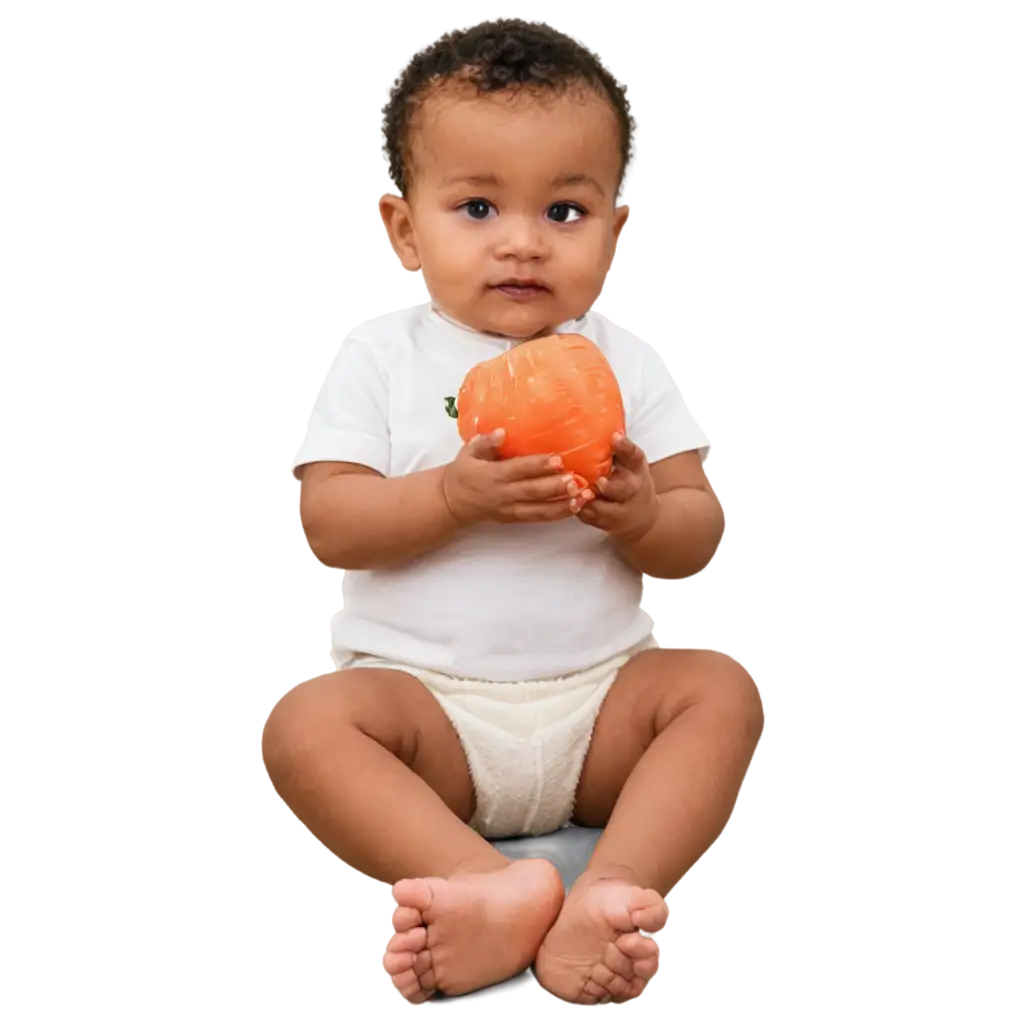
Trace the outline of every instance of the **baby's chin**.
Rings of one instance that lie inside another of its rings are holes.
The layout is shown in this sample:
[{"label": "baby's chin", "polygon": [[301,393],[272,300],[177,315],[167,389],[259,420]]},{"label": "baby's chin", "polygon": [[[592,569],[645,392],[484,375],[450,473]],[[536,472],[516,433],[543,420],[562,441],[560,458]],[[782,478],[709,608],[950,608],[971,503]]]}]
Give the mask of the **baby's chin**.
[{"label": "baby's chin", "polygon": [[540,329],[531,332],[529,330],[515,333],[498,330],[494,330],[487,332],[512,341],[520,341],[537,340],[544,337],[547,337],[554,333],[554,325],[547,325]]},{"label": "baby's chin", "polygon": [[541,317],[537,315],[540,311],[529,310],[525,305],[497,311],[492,308],[470,307],[460,311],[451,309],[435,299],[434,304],[448,317],[477,331],[514,341],[533,340],[551,335],[559,324],[572,320],[574,316],[567,312],[563,316],[547,307]]}]

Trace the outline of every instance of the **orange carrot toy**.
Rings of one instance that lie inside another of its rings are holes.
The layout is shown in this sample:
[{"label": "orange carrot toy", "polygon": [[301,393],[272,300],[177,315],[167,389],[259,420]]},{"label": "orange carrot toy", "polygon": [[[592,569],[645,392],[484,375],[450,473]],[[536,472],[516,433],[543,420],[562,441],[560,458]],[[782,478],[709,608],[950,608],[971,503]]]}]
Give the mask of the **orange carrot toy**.
[{"label": "orange carrot toy", "polygon": [[573,473],[579,487],[593,487],[599,477],[608,476],[612,468],[611,434],[625,431],[623,405],[618,383],[604,354],[592,341],[578,334],[555,334],[519,344],[505,353],[474,366],[466,376],[456,399],[447,399],[449,414],[457,417],[460,436],[467,443],[473,436],[504,428],[507,436],[498,451],[502,458],[549,453],[561,455],[566,471]]}]

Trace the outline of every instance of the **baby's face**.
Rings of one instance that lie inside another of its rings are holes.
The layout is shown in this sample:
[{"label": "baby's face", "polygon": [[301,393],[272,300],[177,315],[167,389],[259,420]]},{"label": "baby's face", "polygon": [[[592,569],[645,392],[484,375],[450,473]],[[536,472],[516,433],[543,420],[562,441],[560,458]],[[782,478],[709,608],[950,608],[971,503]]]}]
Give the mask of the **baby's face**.
[{"label": "baby's face", "polygon": [[[380,207],[393,244],[407,269],[421,269],[431,298],[447,314],[474,329],[520,339],[546,335],[556,325],[584,314],[601,292],[629,207],[614,207],[620,160],[617,118],[608,103],[589,91],[561,96],[504,91],[481,98],[457,85],[427,99],[413,126],[412,188],[407,200],[385,195]],[[527,297],[508,294],[495,287],[510,278],[537,278],[546,288]]]}]

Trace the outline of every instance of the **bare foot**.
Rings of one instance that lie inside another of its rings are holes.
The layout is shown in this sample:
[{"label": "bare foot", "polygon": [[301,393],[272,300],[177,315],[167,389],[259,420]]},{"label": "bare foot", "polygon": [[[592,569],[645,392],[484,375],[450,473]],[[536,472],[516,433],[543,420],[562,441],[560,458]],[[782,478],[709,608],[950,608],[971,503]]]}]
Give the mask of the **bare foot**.
[{"label": "bare foot", "polygon": [[543,939],[557,917],[565,894],[558,870],[546,859],[524,859],[487,873],[453,875],[449,878],[402,879],[391,889],[398,906],[392,919],[395,931],[382,961],[399,992],[412,1003],[424,1002],[438,990],[446,995],[460,995],[495,984],[519,973],[531,964]]},{"label": "bare foot", "polygon": [[667,904],[655,890],[643,889],[623,879],[606,879],[574,886],[565,900],[561,913],[537,953],[533,971],[542,987],[564,1000],[577,1003],[624,1002],[639,995],[658,968],[658,946],[654,939],[639,934],[639,929],[649,932],[659,931],[665,925],[668,915]]}]

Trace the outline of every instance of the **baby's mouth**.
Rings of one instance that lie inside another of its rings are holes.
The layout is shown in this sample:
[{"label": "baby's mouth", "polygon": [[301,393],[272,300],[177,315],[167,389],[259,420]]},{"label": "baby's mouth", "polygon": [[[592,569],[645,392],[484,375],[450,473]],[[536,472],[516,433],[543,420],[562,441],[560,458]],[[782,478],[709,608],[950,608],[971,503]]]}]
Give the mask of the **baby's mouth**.
[{"label": "baby's mouth", "polygon": [[492,287],[510,297],[515,298],[531,298],[549,293],[549,290],[544,285],[507,282]]}]

